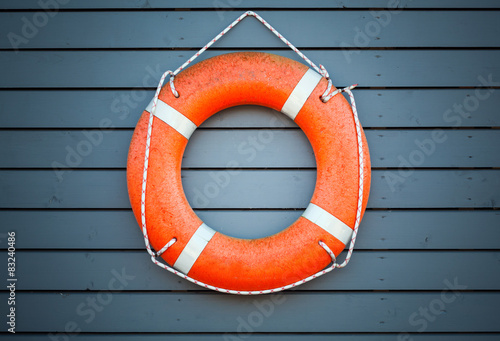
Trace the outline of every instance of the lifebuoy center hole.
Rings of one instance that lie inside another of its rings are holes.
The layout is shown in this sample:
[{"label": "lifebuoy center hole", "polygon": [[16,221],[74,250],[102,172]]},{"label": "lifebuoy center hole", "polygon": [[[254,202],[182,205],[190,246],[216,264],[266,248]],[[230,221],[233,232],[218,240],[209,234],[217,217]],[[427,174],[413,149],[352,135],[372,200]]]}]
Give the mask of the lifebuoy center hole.
[{"label": "lifebuoy center hole", "polygon": [[233,237],[250,239],[267,237],[283,230],[299,218],[311,199],[316,181],[316,164],[312,147],[302,130],[289,118],[277,111],[264,107],[247,105],[230,108],[217,113],[206,121],[194,132],[189,141],[183,157],[181,174],[183,187],[188,201],[195,212],[206,224],[217,231]]}]

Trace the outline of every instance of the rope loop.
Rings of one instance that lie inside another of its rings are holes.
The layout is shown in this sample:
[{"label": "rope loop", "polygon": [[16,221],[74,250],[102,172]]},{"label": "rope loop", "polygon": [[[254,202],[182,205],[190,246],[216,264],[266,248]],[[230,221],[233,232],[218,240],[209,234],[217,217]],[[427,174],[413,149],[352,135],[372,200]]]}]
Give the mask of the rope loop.
[{"label": "rope loop", "polygon": [[179,94],[175,88],[174,81],[175,76],[172,72],[170,79],[169,80],[171,90],[174,96],[177,98],[179,97]]},{"label": "rope loop", "polygon": [[329,254],[332,259],[332,267],[335,267],[336,263],[336,257],[335,255],[331,250],[324,242],[320,240],[319,242],[318,242],[321,247]]},{"label": "rope loop", "polygon": [[321,64],[320,65],[319,63],[320,73],[324,78],[329,79],[330,79],[330,77],[328,72],[325,67]]},{"label": "rope loop", "polygon": [[167,76],[170,75],[170,84],[171,90],[174,96],[177,98],[179,97],[179,94],[175,88],[174,82],[173,82],[175,77],[175,73],[170,70],[166,70],[161,77],[157,87],[153,101],[152,112],[154,113],[156,108],[157,100],[164,82]]},{"label": "rope loop", "polygon": [[177,240],[174,236],[169,242],[165,244],[165,246],[161,248],[158,252],[154,252],[154,255],[151,256],[155,258],[159,257],[173,245]]},{"label": "rope loop", "polygon": [[320,97],[321,100],[325,103],[332,97],[327,97],[331,90],[332,86],[333,86],[332,81],[327,70],[326,69],[322,64],[319,64],[320,72],[320,73],[328,82],[327,88],[326,88],[324,92]]},{"label": "rope loop", "polygon": [[329,83],[329,87],[321,97],[322,101],[325,103],[333,97],[339,93],[344,92],[348,93],[351,90],[358,86],[358,84],[355,84],[344,88],[338,89],[332,92],[328,95],[326,94],[328,93],[330,88],[330,84]]},{"label": "rope loop", "polygon": [[245,18],[249,16],[256,18],[260,22],[267,28],[291,49],[295,52],[308,64],[328,81],[328,85],[327,88],[321,97],[323,102],[327,102],[331,97],[327,97],[333,85],[327,70],[323,65],[319,64],[319,67],[300,51],[273,27],[257,13],[252,11],[247,11],[241,15],[216,36],[212,39],[202,48],[197,52],[183,64],[173,72],[167,71],[171,75],[170,80],[170,88],[175,97],[178,98],[180,94],[175,90],[174,80],[175,76],[184,69],[210,47],[230,30]]}]

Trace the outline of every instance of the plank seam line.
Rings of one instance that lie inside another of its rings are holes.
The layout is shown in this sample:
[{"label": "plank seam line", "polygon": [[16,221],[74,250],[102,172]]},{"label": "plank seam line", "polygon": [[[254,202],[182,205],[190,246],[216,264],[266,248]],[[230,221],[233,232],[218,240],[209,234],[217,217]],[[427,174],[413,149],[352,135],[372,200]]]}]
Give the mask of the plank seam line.
[{"label": "plank seam line", "polygon": [[[306,11],[313,12],[318,11],[341,12],[359,12],[373,10],[400,10],[406,12],[421,12],[419,11],[434,12],[442,11],[451,12],[484,11],[500,11],[500,7],[475,7],[471,8],[465,7],[437,7],[405,8],[383,7],[346,7],[342,8],[338,7],[278,7],[257,7],[251,7],[251,10],[265,12],[297,12]],[[218,12],[218,8],[212,6],[210,7],[199,7],[195,8],[183,7],[176,8],[172,7],[162,8],[121,8],[117,7],[95,8],[59,8],[57,12],[77,12],[79,13],[92,12],[170,12],[177,13],[182,11],[189,12]],[[41,12],[42,8],[1,8],[0,12],[10,13],[15,12],[23,13],[36,12]],[[231,12],[239,12],[248,8],[246,7],[234,7],[232,8],[224,8],[224,11]]]},{"label": "plank seam line", "polygon": [[[454,46],[450,47],[432,46],[391,46],[369,47],[357,47],[353,48],[337,47],[310,47],[298,46],[299,50],[310,51],[500,51],[500,46]],[[17,49],[7,48],[0,48],[0,52],[13,52],[17,54],[24,52],[113,52],[126,52],[135,51],[137,52],[170,51],[174,52],[197,51],[199,47],[118,47],[114,48],[94,47],[67,48],[57,47],[53,48],[49,47],[31,48],[25,48],[21,47]],[[265,46],[243,47],[238,46],[234,47],[215,47],[210,49],[214,51],[251,51],[255,50],[260,51],[264,49],[268,51],[288,51],[288,49],[283,47]]]}]

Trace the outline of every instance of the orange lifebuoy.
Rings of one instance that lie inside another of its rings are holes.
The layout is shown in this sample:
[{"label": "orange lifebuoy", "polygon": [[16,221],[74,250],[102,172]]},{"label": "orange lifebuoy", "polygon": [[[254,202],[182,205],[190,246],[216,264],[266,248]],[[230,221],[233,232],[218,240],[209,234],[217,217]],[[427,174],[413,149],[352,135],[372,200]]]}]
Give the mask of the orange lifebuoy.
[{"label": "orange lifebuoy", "polygon": [[[181,95],[178,99],[165,87],[160,93],[152,128],[145,205],[145,216],[150,243],[156,251],[162,248],[174,237],[177,241],[161,256],[167,263],[201,282],[234,290],[261,290],[288,285],[318,272],[331,262],[331,258],[317,242],[322,241],[337,255],[345,248],[355,223],[359,188],[358,145],[352,110],[343,95],[336,95],[325,104],[320,97],[327,85],[326,80],[303,64],[284,57],[265,53],[248,52],[221,55],[201,62],[185,70],[175,78],[175,85]],[[313,148],[317,166],[317,180],[311,203],[302,216],[285,230],[265,238],[249,240],[229,237],[206,226],[194,212],[186,199],[181,182],[181,161],[189,137],[193,130],[209,117],[226,108],[245,104],[261,105],[283,112],[293,119],[305,133]],[[130,145],[127,168],[127,180],[130,199],[135,216],[141,223],[141,198],[146,139],[150,109],[146,109],[139,120]],[[370,184],[370,161],[365,137],[361,130],[363,142],[364,174],[362,212],[366,207]]]}]

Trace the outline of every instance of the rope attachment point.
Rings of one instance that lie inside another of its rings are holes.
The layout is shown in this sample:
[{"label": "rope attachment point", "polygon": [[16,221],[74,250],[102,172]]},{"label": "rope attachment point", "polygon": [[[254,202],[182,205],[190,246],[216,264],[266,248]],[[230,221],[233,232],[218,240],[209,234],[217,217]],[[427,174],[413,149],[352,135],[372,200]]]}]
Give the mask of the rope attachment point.
[{"label": "rope attachment point", "polygon": [[169,242],[165,244],[166,245],[159,250],[160,251],[154,252],[152,253],[155,253],[151,256],[154,258],[160,257],[161,255],[177,241],[177,240],[174,236]]},{"label": "rope attachment point", "polygon": [[[329,94],[330,95],[324,95],[329,91],[328,87],[324,94],[320,97],[323,102],[325,103],[333,97],[339,93],[346,92],[346,93],[351,91],[353,89],[359,85],[357,84],[355,84],[344,88],[338,89],[337,89]],[[330,88],[331,88],[330,84],[329,87]]]},{"label": "rope attachment point", "polygon": [[328,81],[327,87],[321,97],[321,100],[326,103],[333,95],[329,94],[333,85],[332,86],[332,81],[327,70],[323,65],[319,64],[319,67],[307,57],[265,20],[255,12],[251,11],[247,11],[241,15],[216,36],[212,39],[202,48],[178,68],[174,71],[167,71],[170,76],[170,88],[175,97],[178,98],[180,94],[175,90],[174,80],[175,76],[184,69],[210,47],[230,30],[245,18],[249,16],[256,18],[260,22],[303,59],[308,64]]}]

